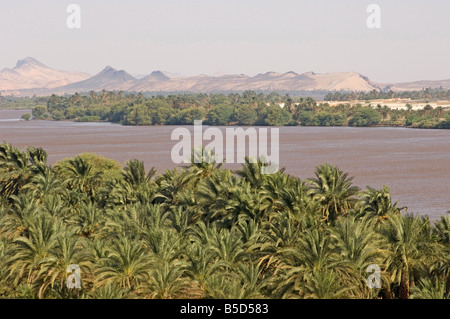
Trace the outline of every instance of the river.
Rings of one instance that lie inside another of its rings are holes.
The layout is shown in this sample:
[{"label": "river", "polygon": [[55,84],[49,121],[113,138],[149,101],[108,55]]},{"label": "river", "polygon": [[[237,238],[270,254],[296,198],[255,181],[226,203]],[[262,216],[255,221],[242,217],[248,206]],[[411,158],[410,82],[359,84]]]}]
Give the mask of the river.
[{"label": "river", "polygon": [[[315,166],[326,162],[337,166],[354,177],[354,184],[364,188],[368,185],[380,189],[383,184],[390,187],[393,199],[398,201],[400,206],[407,206],[409,212],[429,216],[433,221],[450,210],[450,130],[426,130],[403,128],[297,127],[281,127],[280,132],[280,165],[286,168],[287,172],[303,179],[313,177]],[[155,167],[160,173],[176,166],[171,159],[171,150],[177,142],[170,139],[175,126],[125,126],[109,123],[84,123],[48,121],[20,121],[20,116],[27,110],[0,110],[0,142],[5,141],[23,149],[27,146],[43,147],[49,153],[49,163],[53,164],[58,160],[85,152],[90,152],[112,158],[122,163],[129,159],[136,158],[144,161],[147,168]],[[236,164],[228,167],[236,168]]]}]

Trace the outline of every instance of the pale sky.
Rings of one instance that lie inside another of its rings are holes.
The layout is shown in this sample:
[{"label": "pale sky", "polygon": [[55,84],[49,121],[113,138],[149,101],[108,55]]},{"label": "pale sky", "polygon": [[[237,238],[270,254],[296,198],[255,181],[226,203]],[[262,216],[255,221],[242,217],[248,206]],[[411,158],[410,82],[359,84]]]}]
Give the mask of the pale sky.
[{"label": "pale sky", "polygon": [[[386,83],[391,82],[450,79],[450,0],[341,0],[111,0],[75,0],[71,1],[51,0],[0,0],[0,68],[13,67],[18,59],[30,56],[55,69],[86,72],[94,75],[108,65],[118,69],[124,69],[132,74],[148,74],[155,70],[191,75],[206,74],[213,75],[221,73],[254,75],[270,71],[281,72],[293,71],[299,73],[313,71],[319,73],[346,71],[355,71],[367,76],[374,81]],[[81,6],[81,29],[68,29],[66,8],[71,2]],[[369,29],[365,23],[369,15],[365,9],[372,3],[381,6],[381,29]]]}]

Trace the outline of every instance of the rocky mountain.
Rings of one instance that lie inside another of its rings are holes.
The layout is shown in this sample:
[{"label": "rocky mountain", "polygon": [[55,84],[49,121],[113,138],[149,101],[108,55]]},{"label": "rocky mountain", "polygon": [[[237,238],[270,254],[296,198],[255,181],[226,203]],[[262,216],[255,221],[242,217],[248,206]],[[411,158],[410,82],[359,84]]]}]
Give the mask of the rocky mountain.
[{"label": "rocky mountain", "polygon": [[170,79],[170,78],[160,71],[155,71],[150,74],[140,79],[135,81],[134,85],[131,88],[131,90],[136,91],[146,91],[147,86],[148,87],[152,87],[158,84],[159,83],[163,83],[171,80]]},{"label": "rocky mountain", "polygon": [[107,65],[101,72],[90,78],[83,81],[73,83],[60,87],[55,88],[54,91],[60,93],[67,93],[84,92],[106,90],[129,90],[136,82],[138,80],[123,70],[117,70]]},{"label": "rocky mountain", "polygon": [[46,88],[51,89],[87,79],[91,76],[87,73],[62,71],[52,69],[31,57],[26,58],[18,61],[15,67],[11,69],[7,68],[0,71],[0,91],[11,91],[36,88]]},{"label": "rocky mountain", "polygon": [[365,91],[391,89],[396,90],[420,90],[427,87],[442,87],[450,89],[450,80],[438,81],[422,81],[392,84],[381,84],[370,81],[367,77],[356,72],[338,72],[321,74],[310,72],[299,74],[291,71],[285,73],[269,72],[252,76],[242,74],[222,75],[212,76],[202,75],[187,77],[175,76],[159,71],[155,71],[148,75],[138,78],[132,76],[123,70],[117,70],[108,66],[92,77],[85,73],[61,71],[51,69],[33,58],[29,57],[18,61],[16,66],[12,69],[6,68],[0,71],[0,93],[20,95],[44,95],[107,90],[119,90],[135,92],[215,92],[252,90],[267,91],[310,91],[314,90],[327,91],[347,90],[352,91]]}]

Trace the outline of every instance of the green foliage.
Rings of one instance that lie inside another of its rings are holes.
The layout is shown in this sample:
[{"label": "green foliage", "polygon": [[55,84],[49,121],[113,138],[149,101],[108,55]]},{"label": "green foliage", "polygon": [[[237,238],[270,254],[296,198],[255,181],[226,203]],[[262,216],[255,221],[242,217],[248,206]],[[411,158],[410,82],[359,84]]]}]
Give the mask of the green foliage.
[{"label": "green foliage", "polygon": [[34,107],[32,110],[32,114],[34,119],[43,119],[47,118],[48,114],[47,113],[47,107],[42,105],[41,105]]},{"label": "green foliage", "polygon": [[89,116],[96,117],[103,120],[107,118],[108,115],[110,110],[107,106],[94,104],[93,105],[89,105],[86,109],[86,116]]},{"label": "green foliage", "polygon": [[22,115],[21,118],[22,119],[26,121],[29,121],[31,118],[31,114],[27,113],[26,113]]},{"label": "green foliage", "polygon": [[316,120],[315,115],[313,111],[300,111],[297,117],[300,124],[304,126],[314,126],[318,125],[318,122]]},{"label": "green foliage", "polygon": [[202,120],[204,115],[204,111],[200,109],[194,108],[189,108],[178,112],[171,116],[169,120],[169,124],[178,125],[193,125],[195,120]]},{"label": "green foliage", "polygon": [[148,125],[152,124],[152,121],[150,116],[148,112],[148,108],[145,105],[141,104],[136,104],[126,110],[126,113],[123,120],[123,124],[134,125]]},{"label": "green foliage", "polygon": [[233,116],[234,109],[231,105],[225,104],[219,104],[210,110],[207,115],[207,124],[212,125],[227,125],[231,120],[232,114]]},{"label": "green foliage", "polygon": [[349,121],[349,125],[352,126],[374,126],[379,124],[381,120],[381,116],[379,112],[375,110],[370,107],[363,107],[355,112],[352,117]]},{"label": "green foliage", "polygon": [[8,109],[12,110],[27,109],[31,109],[36,106],[40,105],[44,105],[48,102],[48,97],[31,97],[33,98],[25,97],[4,96],[0,94],[0,109]]},{"label": "green foliage", "polygon": [[[407,92],[385,92],[381,94],[376,91],[364,93],[358,92],[334,92],[334,97],[343,101],[348,98],[367,97],[365,105],[345,103],[331,106],[327,103],[319,103],[312,97],[292,97],[274,92],[267,94],[248,91],[242,93],[218,94],[174,94],[153,96],[120,92],[108,92],[81,94],[76,93],[70,96],[58,96],[26,98],[0,97],[0,109],[3,101],[5,107],[16,105],[18,101],[35,108],[39,118],[44,119],[50,117],[55,120],[90,121],[106,121],[128,125],[192,125],[195,120],[204,120],[207,125],[257,125],[282,126],[291,125],[314,126],[405,126],[419,128],[435,128],[446,129],[450,127],[447,108],[441,107],[432,108],[429,104],[421,110],[413,110],[411,105],[407,104],[407,110],[396,110],[378,104],[376,108],[370,105],[370,99],[381,96],[390,97],[394,93],[405,97],[413,98],[423,95],[434,99],[438,97],[445,98],[446,91],[436,90],[426,90],[421,93]],[[47,112],[42,107],[42,103],[47,103]]]},{"label": "green foliage", "polygon": [[315,172],[316,178],[311,180],[313,197],[319,202],[322,207],[322,214],[325,221],[333,222],[341,215],[347,215],[355,207],[356,203],[355,195],[359,192],[359,188],[352,185],[352,178],[348,178],[348,173],[341,172],[337,167],[326,164],[317,167]]},{"label": "green foliage", "polygon": [[64,120],[65,118],[65,116],[64,111],[56,110],[52,112],[52,118],[57,121]]},{"label": "green foliage", "polygon": [[262,118],[262,120],[265,125],[274,126],[284,126],[288,124],[292,121],[292,116],[289,111],[286,110],[277,105],[272,104],[266,108],[260,115]]},{"label": "green foliage", "polygon": [[256,122],[258,117],[257,114],[256,110],[251,106],[247,104],[245,104],[236,108],[234,112],[233,117],[234,121],[236,121],[238,125],[252,125]]},{"label": "green foliage", "polygon": [[347,118],[345,114],[333,113],[322,111],[315,115],[314,120],[316,124],[317,122],[319,126],[342,126],[346,124],[347,120]]},{"label": "green foliage", "polygon": [[442,122],[438,121],[440,120],[429,115],[412,114],[412,115],[407,116],[405,122],[406,126],[408,126],[416,128],[445,128],[446,124],[446,121]]},{"label": "green foliage", "polygon": [[77,106],[70,106],[64,110],[64,114],[66,119],[75,119],[79,117],[85,116],[85,110],[83,107]]},{"label": "green foliage", "polygon": [[419,118],[420,117],[416,114],[412,114],[414,115],[410,115],[406,117],[405,122],[406,126],[411,126],[415,123],[418,122]]},{"label": "green foliage", "polygon": [[83,153],[73,158],[69,158],[59,161],[55,165],[55,170],[63,170],[69,166],[71,162],[75,160],[79,160],[85,163],[91,167],[91,171],[92,175],[101,174],[105,180],[113,179],[117,179],[121,176],[122,172],[122,168],[119,162],[96,154],[90,153]]},{"label": "green foliage", "polygon": [[413,100],[431,99],[440,100],[450,100],[450,90],[446,90],[441,88],[431,89],[433,88],[427,88],[417,91],[413,91],[393,92],[392,90],[388,91],[381,91],[373,90],[369,92],[338,92],[330,93],[326,94],[324,100],[327,101],[341,101],[364,100],[389,99],[396,98],[409,98]]},{"label": "green foliage", "polygon": [[158,125],[162,125],[166,124],[169,120],[172,114],[174,113],[172,109],[165,105],[161,105],[163,106],[154,107],[150,107],[149,110],[149,114],[152,120],[152,124]]},{"label": "green foliage", "polygon": [[437,128],[444,129],[450,129],[450,114],[447,114],[444,120],[445,121],[440,122],[437,126]]},{"label": "green foliage", "polygon": [[[94,154],[84,154],[61,161],[53,167],[46,165],[47,155],[43,149],[30,147],[24,151],[5,143],[0,145],[0,298],[9,298],[315,298],[450,298],[450,219],[444,216],[432,227],[428,218],[401,214],[402,208],[391,202],[390,188],[359,190],[346,173],[331,165],[324,164],[317,167],[314,178],[303,181],[282,171],[269,175],[261,174],[262,162],[250,163],[249,158],[238,172],[222,168],[220,164],[203,162],[157,175],[153,169],[148,171],[140,160],[129,160],[123,168],[116,162]],[[70,289],[66,286],[67,266],[76,263],[81,269],[81,289]],[[371,289],[366,285],[367,267],[373,263],[381,268],[381,289]]]},{"label": "green foliage", "polygon": [[346,114],[331,112],[323,111],[316,113],[312,111],[300,111],[298,114],[298,118],[301,125],[306,126],[344,126],[347,122],[347,118]]}]

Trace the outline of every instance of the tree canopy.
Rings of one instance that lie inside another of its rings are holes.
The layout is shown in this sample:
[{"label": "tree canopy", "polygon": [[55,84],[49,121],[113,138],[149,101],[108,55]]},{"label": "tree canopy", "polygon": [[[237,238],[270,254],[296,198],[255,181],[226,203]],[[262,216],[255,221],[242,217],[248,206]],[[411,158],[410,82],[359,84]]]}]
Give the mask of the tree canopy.
[{"label": "tree canopy", "polygon": [[[404,298],[449,299],[450,292],[450,216],[444,215],[432,226],[428,217],[406,214],[405,208],[392,201],[388,187],[361,189],[353,184],[353,178],[332,164],[318,165],[312,178],[303,180],[290,175],[283,169],[272,175],[261,175],[262,160],[252,164],[249,159],[235,172],[215,163],[201,162],[159,173],[152,169],[147,169],[141,161],[133,158],[122,167],[114,161],[92,154],[83,154],[63,160],[53,167],[48,164],[45,149],[31,147],[23,150],[4,142],[0,147],[0,298],[111,298],[252,298],[302,298],[306,299],[337,298],[381,299]],[[74,288],[67,285],[69,264],[78,266],[81,288]],[[379,286],[369,286],[368,279],[376,268],[380,277]]]}]

